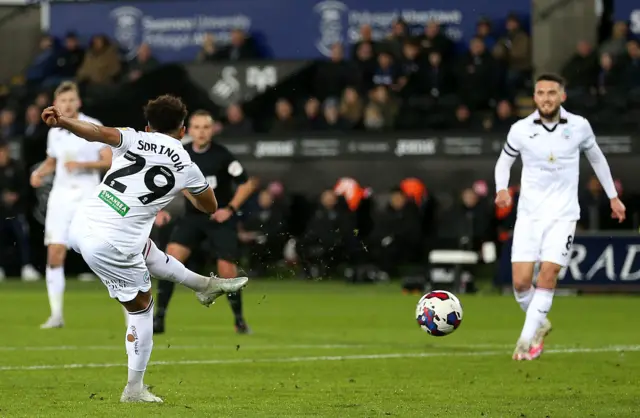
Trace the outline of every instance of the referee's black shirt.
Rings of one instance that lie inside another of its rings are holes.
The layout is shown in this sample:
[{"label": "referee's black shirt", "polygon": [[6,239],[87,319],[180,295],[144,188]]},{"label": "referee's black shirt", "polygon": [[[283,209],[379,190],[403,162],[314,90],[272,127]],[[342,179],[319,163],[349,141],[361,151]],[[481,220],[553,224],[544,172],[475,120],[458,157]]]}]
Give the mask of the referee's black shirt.
[{"label": "referee's black shirt", "polygon": [[[237,185],[245,183],[248,179],[247,174],[243,167],[226,147],[213,141],[209,146],[202,151],[195,151],[192,143],[187,144],[185,147],[190,156],[192,161],[200,168],[208,183],[213,189],[215,193],[219,208],[223,208],[227,206],[233,197]],[[192,205],[187,203],[185,212],[193,214],[195,213],[200,214],[202,213]]]}]

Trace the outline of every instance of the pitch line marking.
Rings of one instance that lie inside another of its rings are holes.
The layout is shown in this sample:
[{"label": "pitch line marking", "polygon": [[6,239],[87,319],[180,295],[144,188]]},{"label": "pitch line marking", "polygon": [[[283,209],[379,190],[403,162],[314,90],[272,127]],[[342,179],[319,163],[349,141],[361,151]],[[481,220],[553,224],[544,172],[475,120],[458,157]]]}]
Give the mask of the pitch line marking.
[{"label": "pitch line marking", "polygon": [[[396,353],[361,355],[327,356],[296,357],[250,359],[191,360],[177,361],[160,361],[150,362],[149,366],[201,365],[247,364],[254,363],[294,363],[328,361],[367,360],[414,358],[445,357],[475,357],[498,356],[509,356],[511,352],[501,351],[479,351],[475,352],[440,352],[418,353]],[[15,371],[60,370],[67,369],[106,368],[126,367],[126,364],[118,363],[89,363],[83,364],[42,365],[26,366],[0,366],[0,372]],[[640,345],[632,345],[630,346],[613,346],[597,348],[574,348],[545,350],[545,354],[605,353],[610,352],[640,352]]]},{"label": "pitch line marking", "polygon": [[[294,349],[350,349],[373,348],[392,348],[398,344],[300,344],[278,345],[250,345],[252,344],[241,345],[243,350],[271,350]],[[63,345],[59,346],[0,346],[0,352],[25,351],[39,352],[40,351],[99,351],[122,350],[123,345],[96,345],[92,346],[72,345]],[[175,345],[168,343],[155,341],[154,350],[236,350],[236,344],[222,345]],[[403,347],[438,349],[487,349],[508,348],[513,346],[506,344],[458,344],[446,345],[410,344]]]}]

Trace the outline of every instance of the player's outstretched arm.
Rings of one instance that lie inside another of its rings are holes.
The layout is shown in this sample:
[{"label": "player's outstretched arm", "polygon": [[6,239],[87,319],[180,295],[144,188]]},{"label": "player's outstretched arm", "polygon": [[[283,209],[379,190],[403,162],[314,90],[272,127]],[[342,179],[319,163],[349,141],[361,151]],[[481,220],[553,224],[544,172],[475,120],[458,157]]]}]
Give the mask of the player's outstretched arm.
[{"label": "player's outstretched arm", "polygon": [[584,150],[584,153],[591,165],[597,177],[601,184],[603,189],[609,198],[612,211],[612,216],[620,221],[618,222],[623,222],[626,216],[626,209],[623,203],[620,201],[611,172],[610,167],[603,153],[595,141],[593,141],[588,148]]},{"label": "player's outstretched arm", "polygon": [[217,200],[213,191],[211,187],[207,187],[207,189],[200,193],[194,195],[187,190],[183,190],[183,193],[188,200],[192,203],[194,207],[203,212],[209,214],[213,214],[218,209],[218,205]]},{"label": "player's outstretched arm", "polygon": [[65,117],[54,107],[49,107],[43,110],[41,117],[46,124],[51,127],[58,127],[66,130],[90,142],[100,142],[115,147],[119,146],[121,142],[121,134],[118,129],[96,125],[85,121]]}]

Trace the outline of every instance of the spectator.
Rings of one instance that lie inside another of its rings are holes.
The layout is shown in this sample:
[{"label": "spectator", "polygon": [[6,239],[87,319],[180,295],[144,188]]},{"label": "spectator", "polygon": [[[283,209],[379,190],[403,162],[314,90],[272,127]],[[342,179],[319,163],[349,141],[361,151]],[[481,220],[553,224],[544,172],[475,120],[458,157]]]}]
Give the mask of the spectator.
[{"label": "spectator", "polygon": [[619,21],[614,24],[611,38],[606,41],[602,44],[600,48],[600,52],[609,54],[614,59],[623,55],[626,51],[626,46],[628,39],[628,27],[626,22],[622,21]]},{"label": "spectator", "polygon": [[[27,225],[24,215],[25,208],[23,206],[27,190],[26,175],[17,161],[10,159],[7,141],[0,139],[0,254],[7,255],[10,248],[16,248],[20,253],[23,280],[33,281],[38,280],[41,276],[31,264]],[[7,257],[0,257],[0,278],[4,279],[5,273],[3,268],[6,264]]]},{"label": "spectator", "polygon": [[522,28],[518,17],[514,15],[510,15],[507,19],[506,25],[507,35],[499,40],[496,46],[496,55],[505,61],[507,69],[507,85],[512,89],[520,87],[525,79],[530,75],[531,69],[531,59],[532,61],[530,38]]},{"label": "spectator", "polygon": [[322,119],[320,115],[320,103],[318,99],[314,97],[311,97],[305,102],[304,107],[304,115],[300,125],[303,130],[310,131],[314,131],[322,129]]},{"label": "spectator", "polygon": [[373,86],[373,77],[377,67],[377,63],[372,44],[368,43],[361,43],[356,50],[355,62],[361,82],[360,89],[364,92],[368,92]]},{"label": "spectator", "polygon": [[360,45],[365,44],[369,44],[375,53],[377,45],[373,38],[371,25],[365,24],[360,27],[360,33],[358,41],[352,46],[351,53],[350,57],[353,58],[357,56],[357,52]]},{"label": "spectator", "polygon": [[379,270],[380,279],[387,279],[398,272],[398,267],[409,262],[419,262],[422,254],[421,214],[418,208],[401,190],[397,189],[393,191],[385,208],[380,212],[374,215],[374,227],[370,237],[370,242],[369,246],[374,263]]},{"label": "spectator", "polygon": [[353,128],[358,126],[361,122],[363,117],[363,103],[357,91],[351,87],[345,88],[340,106],[340,115],[346,126]]},{"label": "spectator", "polygon": [[472,113],[468,106],[462,104],[457,107],[453,113],[453,120],[449,128],[463,130],[471,130],[476,131],[481,127],[481,123],[476,114]]},{"label": "spectator", "polygon": [[42,92],[38,93],[34,100],[34,104],[40,109],[43,109],[49,106],[51,102],[51,99],[48,93],[45,91],[46,92]]},{"label": "spectator", "polygon": [[323,113],[323,117],[322,130],[332,132],[341,132],[349,129],[351,127],[341,118],[338,103],[335,99],[328,99],[324,104]]},{"label": "spectator", "polygon": [[621,64],[623,67],[624,74],[623,75],[626,85],[633,92],[640,87],[640,44],[635,40],[631,40],[627,42],[627,53],[623,58]]},{"label": "spectator", "polygon": [[512,104],[508,100],[503,100],[497,103],[494,115],[484,120],[483,127],[488,131],[504,133],[507,133],[511,127],[518,119],[514,113]]},{"label": "spectator", "polygon": [[453,87],[455,84],[451,73],[447,68],[443,68],[442,58],[439,52],[431,52],[428,56],[429,65],[426,70],[425,77],[425,87],[428,94],[435,98],[442,97],[447,95],[453,92]]},{"label": "spectator", "polygon": [[121,70],[121,64],[117,49],[114,45],[113,46],[105,35],[96,35],[91,40],[89,49],[85,54],[83,62],[78,72],[77,76],[78,82],[85,82],[94,85],[108,85],[113,83]]},{"label": "spectator", "polygon": [[620,68],[615,66],[612,56],[608,53],[603,53],[600,58],[600,70],[596,82],[598,93],[603,96],[608,94],[610,92],[616,92],[620,88],[624,86],[624,80],[621,76],[620,72]]},{"label": "spectator", "polygon": [[246,118],[240,105],[236,104],[232,104],[226,108],[226,120],[227,122],[224,126],[223,135],[249,135],[253,133],[252,121]]},{"label": "spectator", "polygon": [[334,44],[331,48],[331,54],[329,62],[322,62],[319,67],[315,79],[316,95],[319,99],[323,100],[327,98],[337,98],[341,97],[343,91],[347,86],[360,84],[357,78],[357,71],[351,63],[344,60],[343,48],[341,44]]},{"label": "spectator", "polygon": [[0,111],[0,140],[4,140],[8,141],[13,139],[17,136],[16,123],[16,115],[15,111],[9,108],[6,108]]},{"label": "spectator", "polygon": [[196,61],[201,62],[212,62],[220,60],[220,55],[216,44],[216,40],[213,34],[208,33],[204,35],[201,49],[197,56]]},{"label": "spectator", "polygon": [[453,58],[454,50],[454,44],[450,39],[441,32],[441,28],[438,22],[433,21],[425,24],[424,33],[419,39],[424,52],[427,55],[433,51],[440,53],[444,62],[447,63]]},{"label": "spectator", "polygon": [[379,107],[371,103],[369,103],[365,108],[363,118],[363,125],[366,130],[371,131],[381,131],[387,128],[383,115]]},{"label": "spectator", "polygon": [[39,45],[39,51],[27,69],[26,76],[27,81],[32,84],[38,84],[42,82],[47,78],[55,74],[56,68],[56,63],[58,56],[53,37],[49,35],[43,35],[40,40]]},{"label": "spectator", "polygon": [[24,136],[27,138],[39,137],[46,136],[48,130],[46,126],[42,122],[40,115],[41,111],[38,106],[32,104],[27,107],[25,114],[25,123]]},{"label": "spectator", "polygon": [[426,87],[425,78],[427,71],[427,64],[420,54],[419,46],[415,42],[407,41],[403,47],[403,56],[400,65],[400,77],[398,80],[399,91],[403,97],[420,96],[426,94]]},{"label": "spectator", "polygon": [[343,198],[339,198],[332,190],[327,190],[322,193],[319,206],[311,218],[300,242],[300,250],[301,264],[308,278],[317,278],[335,272],[340,262],[349,260],[349,256],[354,250],[354,232],[355,221]]},{"label": "spectator", "polygon": [[[395,126],[395,122],[398,111],[398,104],[392,98],[386,88],[382,86],[378,86],[370,92],[370,99],[369,106],[374,108],[379,112],[382,119],[382,128],[389,129]],[[365,110],[365,123],[367,114]]]},{"label": "spectator", "polygon": [[470,42],[469,52],[461,58],[458,67],[458,93],[463,102],[467,103],[472,109],[487,109],[490,101],[496,93],[497,87],[497,81],[496,76],[497,66],[492,56],[488,53],[482,40],[474,37]]},{"label": "spectator", "polygon": [[57,69],[55,73],[55,77],[48,81],[48,85],[52,86],[57,85],[64,81],[74,79],[83,61],[85,53],[84,49],[80,45],[79,39],[73,31],[66,34],[63,48],[58,56],[57,63]]},{"label": "spectator", "polygon": [[139,48],[136,56],[129,64],[129,69],[127,77],[129,81],[134,81],[140,78],[144,74],[152,71],[159,66],[159,62],[152,54],[150,46],[146,43],[142,43]]},{"label": "spectator", "polygon": [[373,81],[373,86],[384,86],[388,88],[396,89],[399,76],[398,68],[394,64],[393,57],[388,52],[381,52],[378,56],[378,64],[374,72]]},{"label": "spectator", "polygon": [[35,164],[42,162],[46,157],[47,138],[48,128],[42,121],[40,116],[41,110],[37,105],[33,104],[27,107],[25,114],[25,128],[23,132],[22,151],[24,161],[27,167],[31,167]]},{"label": "spectator", "polygon": [[231,33],[230,45],[220,51],[220,58],[226,60],[234,61],[253,60],[260,58],[258,51],[252,38],[247,37],[244,31],[235,28]]},{"label": "spectator", "polygon": [[584,190],[582,192],[579,197],[580,208],[581,214],[578,223],[579,227],[584,230],[595,231],[600,230],[607,221],[606,219],[609,213],[609,200],[604,193],[600,183],[596,176],[592,175],[589,179]]},{"label": "spectator", "polygon": [[282,259],[283,251],[284,246],[287,240],[286,229],[286,213],[282,205],[276,201],[270,191],[265,189],[259,192],[258,197],[258,206],[257,210],[253,210],[242,223],[239,235],[240,241],[247,245],[249,250],[249,264],[251,268],[256,274],[261,276],[265,274],[268,267],[274,264]]},{"label": "spectator", "polygon": [[580,41],[577,45],[576,52],[570,60],[564,67],[562,71],[563,77],[567,80],[570,90],[587,91],[591,89],[595,86],[598,73],[598,61],[591,45],[585,41]]},{"label": "spectator", "polygon": [[487,49],[488,50],[492,50],[496,44],[496,39],[493,32],[492,24],[490,20],[485,18],[481,18],[478,22],[476,28],[476,32],[475,36],[483,41]]},{"label": "spectator", "polygon": [[276,103],[275,111],[276,115],[276,118],[272,125],[271,130],[272,133],[287,133],[296,132],[297,124],[293,116],[293,109],[291,104],[288,100],[281,98]]},{"label": "spectator", "polygon": [[438,234],[441,240],[438,246],[453,248],[462,248],[479,251],[483,243],[492,239],[491,225],[492,218],[490,206],[482,203],[481,199],[471,187],[463,190],[458,201],[447,213],[441,221],[441,225],[446,225],[446,228],[439,229]]},{"label": "spectator", "polygon": [[399,19],[392,23],[392,29],[391,33],[384,44],[384,48],[379,48],[385,50],[391,53],[395,58],[399,59],[402,55],[402,49],[404,44],[408,37],[408,31],[406,23],[403,20]]}]

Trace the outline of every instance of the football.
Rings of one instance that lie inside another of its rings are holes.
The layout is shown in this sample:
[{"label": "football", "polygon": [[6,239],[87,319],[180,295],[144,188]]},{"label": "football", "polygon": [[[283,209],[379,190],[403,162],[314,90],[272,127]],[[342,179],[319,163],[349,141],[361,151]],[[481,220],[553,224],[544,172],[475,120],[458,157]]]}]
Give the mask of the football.
[{"label": "football", "polygon": [[425,294],[419,301],[416,308],[416,318],[418,323],[423,330],[433,336],[445,336],[451,334],[460,326],[463,316],[463,310],[460,302],[455,295],[447,291],[437,290]]}]

